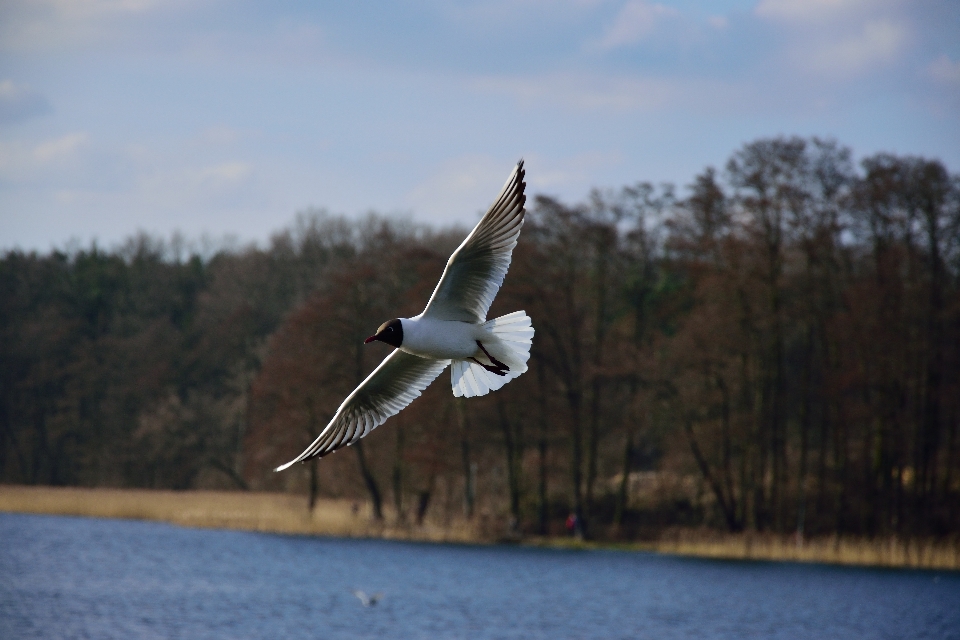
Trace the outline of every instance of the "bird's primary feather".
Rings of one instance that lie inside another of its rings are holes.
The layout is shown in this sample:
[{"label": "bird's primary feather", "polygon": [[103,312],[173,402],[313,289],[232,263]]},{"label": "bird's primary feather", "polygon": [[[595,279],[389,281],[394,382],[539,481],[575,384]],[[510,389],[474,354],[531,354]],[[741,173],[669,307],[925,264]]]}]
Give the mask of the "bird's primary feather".
[{"label": "bird's primary feather", "polygon": [[342,403],[334,417],[310,446],[296,458],[276,469],[280,472],[296,463],[310,458],[323,456],[355,442],[407,406],[448,366],[449,360],[426,359],[403,352],[398,349],[389,355]]},{"label": "bird's primary feather", "polygon": [[521,159],[505,184],[500,194],[480,221],[449,259],[442,275],[422,315],[447,320],[482,323],[509,269],[513,249],[516,245],[524,219],[525,189],[523,162]]}]

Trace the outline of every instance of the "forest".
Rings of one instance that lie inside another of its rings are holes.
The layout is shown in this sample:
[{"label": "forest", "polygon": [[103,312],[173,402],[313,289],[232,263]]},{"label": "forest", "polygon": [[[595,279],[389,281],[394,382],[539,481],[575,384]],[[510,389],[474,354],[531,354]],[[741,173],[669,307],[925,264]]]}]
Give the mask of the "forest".
[{"label": "forest", "polygon": [[526,534],[560,534],[569,513],[576,513],[586,536],[637,539],[671,527],[806,534],[945,536],[960,532],[960,178],[937,160],[880,153],[855,162],[852,150],[831,139],[779,137],[745,143],[721,169],[708,168],[681,187],[644,183],[590,193],[584,202],[569,204],[546,195],[532,197],[513,263],[489,317],[524,309],[536,328],[529,371],[497,392],[466,400],[454,398],[445,373],[412,405],[351,448],[278,474],[271,471],[310,444],[349,393],[391,349],[362,341],[385,320],[419,314],[466,228],[437,229],[373,213],[357,219],[308,210],[262,245],[219,245],[138,235],[113,248],[73,245],[46,253],[7,249],[0,258],[0,482],[10,484],[295,492],[311,507],[318,496],[353,499],[368,504],[374,517],[420,522],[430,513],[499,519]]}]

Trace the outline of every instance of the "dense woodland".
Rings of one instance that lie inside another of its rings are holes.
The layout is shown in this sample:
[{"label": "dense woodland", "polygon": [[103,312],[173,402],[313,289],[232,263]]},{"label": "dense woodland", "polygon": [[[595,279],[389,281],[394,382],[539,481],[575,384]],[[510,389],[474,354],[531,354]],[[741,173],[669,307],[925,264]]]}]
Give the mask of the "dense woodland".
[{"label": "dense woodland", "polygon": [[498,519],[528,533],[560,532],[568,512],[578,513],[587,535],[637,537],[671,526],[825,534],[942,536],[960,531],[960,179],[935,160],[881,154],[853,163],[850,151],[831,140],[780,138],[757,140],[734,152],[723,170],[707,169],[683,189],[639,183],[571,205],[543,195],[528,202],[528,216],[512,266],[490,317],[524,308],[536,327],[530,370],[497,393],[456,401],[445,373],[414,404],[353,447],[276,475],[271,469],[293,457],[318,434],[347,394],[390,350],[385,344],[361,344],[383,320],[419,313],[465,229],[438,230],[372,214],[358,221],[310,211],[264,246],[199,250],[181,239],[131,238],[124,246],[75,248],[43,254],[7,250],[0,261],[0,482],[119,487],[268,489],[368,501],[375,517],[416,521],[439,514]]}]

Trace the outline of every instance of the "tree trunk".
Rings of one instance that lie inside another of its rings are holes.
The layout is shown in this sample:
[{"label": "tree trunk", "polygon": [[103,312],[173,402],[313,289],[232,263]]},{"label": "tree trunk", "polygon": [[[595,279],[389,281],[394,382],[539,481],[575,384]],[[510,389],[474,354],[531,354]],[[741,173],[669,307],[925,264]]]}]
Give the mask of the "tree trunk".
[{"label": "tree trunk", "polygon": [[464,477],[464,514],[467,519],[471,519],[474,515],[475,493],[475,468],[472,464],[470,458],[469,425],[464,404],[465,398],[456,398],[455,403],[458,422],[461,434],[461,460]]},{"label": "tree trunk", "polygon": [[943,284],[943,272],[940,255],[940,206],[932,190],[926,194],[924,210],[928,243],[927,250],[928,257],[929,285],[926,335],[926,362],[922,434],[922,464],[917,482],[921,495],[920,515],[924,533],[931,531],[932,515],[937,511],[937,477],[938,473],[937,462],[940,446],[941,424],[941,387],[943,367]]},{"label": "tree trunk", "polygon": [[[585,509],[587,513],[592,512],[594,501],[594,488],[598,471],[598,461],[601,417],[601,398],[602,382],[599,374],[595,372],[591,383],[590,412],[590,419],[587,437],[587,464],[585,484]],[[594,365],[595,369],[599,366],[599,362],[595,361]]]},{"label": "tree trunk", "polygon": [[633,432],[628,429],[625,436],[622,460],[621,479],[618,489],[616,505],[613,521],[614,528],[619,530],[622,525],[628,501],[629,476],[631,472],[631,466],[633,450]]},{"label": "tree trunk", "polygon": [[703,476],[713,492],[729,530],[733,532],[739,531],[741,527],[736,518],[735,507],[728,500],[723,491],[723,487],[712,472],[698,444],[690,420],[684,420],[684,431],[694,457]]},{"label": "tree trunk", "polygon": [[809,329],[807,339],[807,348],[803,387],[799,421],[800,435],[800,453],[797,474],[797,504],[796,533],[798,541],[802,540],[805,528],[807,471],[809,448],[809,438],[812,408],[813,385],[812,381],[813,371],[813,332]]},{"label": "tree trunk", "polygon": [[539,408],[540,412],[538,442],[538,533],[543,536],[548,534],[548,484],[547,466],[548,444],[548,427],[545,366],[542,361],[538,359],[537,364],[538,369],[540,404]]},{"label": "tree trunk", "polygon": [[734,519],[742,529],[742,522],[738,516],[738,509],[732,469],[733,447],[731,428],[731,400],[729,390],[723,377],[717,374],[716,381],[722,397],[721,424],[722,476],[720,480],[725,490]]},{"label": "tree trunk", "polygon": [[594,288],[597,296],[594,323],[594,339],[592,359],[590,413],[590,419],[587,448],[586,498],[586,512],[591,512],[593,508],[595,483],[598,472],[598,458],[602,413],[601,398],[603,386],[603,380],[600,372],[603,364],[604,346],[607,329],[607,279],[609,254],[614,240],[605,228],[597,230],[598,236],[595,242],[596,259]]},{"label": "tree trunk", "polygon": [[568,403],[570,407],[572,429],[571,438],[572,454],[571,475],[574,503],[574,512],[576,516],[577,524],[580,529],[577,533],[582,536],[587,528],[584,518],[585,514],[582,487],[583,489],[583,437],[581,415],[581,398],[579,392],[573,389],[567,389],[567,395]]},{"label": "tree trunk", "polygon": [[416,513],[416,522],[417,526],[422,526],[427,512],[434,489],[436,480],[436,474],[431,472],[427,488],[418,492],[418,501]]},{"label": "tree trunk", "polygon": [[317,502],[319,485],[318,474],[318,468],[319,458],[313,458],[309,464],[309,500],[308,507],[311,514]]},{"label": "tree trunk", "polygon": [[520,436],[506,414],[506,408],[501,395],[497,403],[501,429],[503,433],[506,457],[510,511],[513,523],[518,527],[520,520],[521,468],[522,452],[523,447]]},{"label": "tree trunk", "polygon": [[382,496],[377,482],[368,464],[364,451],[362,440],[358,440],[351,446],[356,452],[358,461],[363,479],[370,495],[373,511],[373,518],[378,521],[383,521],[382,500]]},{"label": "tree trunk", "polygon": [[395,426],[396,442],[394,461],[392,472],[392,491],[397,522],[401,523],[405,521],[405,515],[403,509],[403,453],[404,439],[402,425],[399,419]]}]

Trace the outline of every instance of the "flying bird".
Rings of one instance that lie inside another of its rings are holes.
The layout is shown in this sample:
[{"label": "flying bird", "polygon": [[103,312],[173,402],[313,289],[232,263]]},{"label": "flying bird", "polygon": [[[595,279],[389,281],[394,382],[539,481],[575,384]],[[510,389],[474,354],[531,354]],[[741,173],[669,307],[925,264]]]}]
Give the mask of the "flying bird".
[{"label": "flying bird", "polygon": [[363,590],[352,590],[352,592],[360,601],[364,607],[370,607],[375,606],[384,595],[382,592],[376,593],[368,596]]},{"label": "flying bird", "polygon": [[364,342],[382,341],[396,349],[349,395],[313,443],[294,459],[275,470],[281,471],[299,462],[326,455],[356,442],[407,406],[450,365],[453,395],[457,397],[481,396],[500,388],[526,371],[534,332],[530,318],[521,310],[487,321],[486,315],[507,273],[524,219],[525,189],[523,160],[514,168],[497,198],[479,222],[448,260],[444,271],[423,312],[412,318],[395,318],[384,323]]}]

